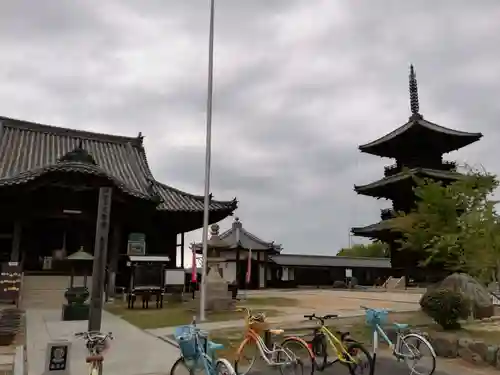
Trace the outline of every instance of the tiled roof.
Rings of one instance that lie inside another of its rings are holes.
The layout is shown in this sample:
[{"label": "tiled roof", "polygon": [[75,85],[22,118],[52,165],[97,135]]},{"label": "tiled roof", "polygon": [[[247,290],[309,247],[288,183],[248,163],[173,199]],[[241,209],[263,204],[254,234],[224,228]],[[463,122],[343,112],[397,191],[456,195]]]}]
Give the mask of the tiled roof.
[{"label": "tiled roof", "polygon": [[[148,165],[141,134],[137,137],[127,137],[96,133],[57,127],[0,117],[0,186],[25,183],[45,173],[53,171],[74,172],[100,175],[109,179],[119,188],[135,196],[152,200],[154,195],[160,196],[163,201],[156,209],[171,211],[203,211],[203,197],[186,193],[155,180]],[[60,158],[79,147],[83,148],[94,158],[96,165],[71,161],[60,162]],[[211,200],[210,210],[225,210],[229,213],[236,209],[237,203],[235,199],[227,202]]]},{"label": "tiled roof", "polygon": [[[239,218],[235,218],[231,228],[219,235],[219,239],[223,241],[229,249],[235,249],[237,248],[255,251],[270,251],[279,253],[282,249],[281,245],[266,241],[261,239],[243,228]],[[194,245],[198,251],[201,250],[202,243],[199,243]]]},{"label": "tiled roof", "polygon": [[353,268],[357,267],[372,268],[391,268],[390,258],[374,258],[350,257],[330,256],[308,255],[280,254],[271,256],[271,260],[277,264],[283,266],[323,267],[342,267]]},{"label": "tiled roof", "polygon": [[[384,157],[396,157],[401,148],[401,144],[393,147],[387,147],[389,143],[394,142],[401,143],[397,139],[406,135],[415,130],[424,130],[433,133],[426,137],[426,141],[431,142],[435,141],[439,143],[439,148],[442,153],[450,152],[466,146],[478,140],[482,137],[482,133],[471,133],[452,129],[444,127],[421,118],[411,118],[408,122],[384,136],[372,142],[359,146],[360,151]],[[411,141],[409,138],[404,141]]]},{"label": "tiled roof", "polygon": [[363,227],[353,227],[351,230],[352,233],[357,236],[369,237],[371,238],[375,237],[382,232],[387,232],[392,229],[391,220],[390,219],[386,220],[383,220],[377,223],[373,224]]},{"label": "tiled roof", "polygon": [[354,189],[357,193],[371,195],[370,192],[371,190],[387,186],[412,177],[416,175],[421,175],[432,178],[444,180],[444,179],[451,180],[456,180],[464,176],[457,172],[439,170],[423,168],[413,168],[381,179],[371,183],[364,185],[355,185]]}]

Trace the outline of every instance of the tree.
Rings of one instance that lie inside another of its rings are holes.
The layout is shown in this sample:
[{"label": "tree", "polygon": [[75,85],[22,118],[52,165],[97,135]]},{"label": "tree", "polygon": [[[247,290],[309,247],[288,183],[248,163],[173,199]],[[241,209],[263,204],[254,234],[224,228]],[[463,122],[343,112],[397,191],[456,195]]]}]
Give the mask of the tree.
[{"label": "tree", "polygon": [[424,252],[425,256],[424,264],[436,263],[445,264],[449,270],[463,270],[485,282],[500,280],[500,218],[495,209],[496,201],[492,200],[492,195],[499,183],[495,176],[484,171],[470,170],[459,180],[447,185],[428,179],[416,179],[417,185],[414,190],[417,198],[416,208],[408,214],[398,213],[391,223],[394,230],[402,233],[402,251],[415,251]]},{"label": "tree", "polygon": [[384,243],[378,241],[370,244],[356,244],[349,248],[343,248],[338,252],[337,256],[356,257],[378,257],[380,258],[385,257],[389,257],[389,251],[388,246]]}]

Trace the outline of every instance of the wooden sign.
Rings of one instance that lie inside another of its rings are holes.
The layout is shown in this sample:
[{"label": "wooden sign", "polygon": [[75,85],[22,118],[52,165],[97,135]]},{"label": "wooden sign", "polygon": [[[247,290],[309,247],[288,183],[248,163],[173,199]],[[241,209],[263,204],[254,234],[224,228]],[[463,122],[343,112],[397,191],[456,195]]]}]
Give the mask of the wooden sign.
[{"label": "wooden sign", "polygon": [[16,262],[6,262],[2,263],[0,275],[0,300],[5,301],[14,302],[14,303],[18,301],[21,284],[22,273],[21,266]]},{"label": "wooden sign", "polygon": [[146,246],[145,235],[141,233],[131,233],[128,238],[127,255],[145,255],[146,251]]}]

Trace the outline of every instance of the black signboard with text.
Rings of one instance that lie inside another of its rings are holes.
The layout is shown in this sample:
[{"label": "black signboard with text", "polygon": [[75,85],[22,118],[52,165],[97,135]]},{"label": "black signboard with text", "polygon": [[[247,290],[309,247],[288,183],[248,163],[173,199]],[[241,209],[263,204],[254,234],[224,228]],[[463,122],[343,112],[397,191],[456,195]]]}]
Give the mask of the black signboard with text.
[{"label": "black signboard with text", "polygon": [[18,301],[20,290],[21,284],[22,272],[21,267],[18,262],[5,262],[1,264],[0,281],[0,301],[7,301],[15,303]]}]

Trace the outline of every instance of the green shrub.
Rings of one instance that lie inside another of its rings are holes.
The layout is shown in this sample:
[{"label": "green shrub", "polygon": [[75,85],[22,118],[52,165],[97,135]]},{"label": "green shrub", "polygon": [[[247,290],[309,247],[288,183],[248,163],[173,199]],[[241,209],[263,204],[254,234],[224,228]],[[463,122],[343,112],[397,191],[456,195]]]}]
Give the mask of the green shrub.
[{"label": "green shrub", "polygon": [[467,298],[461,293],[446,289],[436,289],[426,293],[421,299],[420,304],[422,310],[445,330],[457,329],[460,328],[460,324],[457,320],[467,318],[470,310],[470,304]]}]

